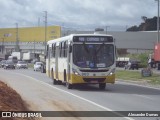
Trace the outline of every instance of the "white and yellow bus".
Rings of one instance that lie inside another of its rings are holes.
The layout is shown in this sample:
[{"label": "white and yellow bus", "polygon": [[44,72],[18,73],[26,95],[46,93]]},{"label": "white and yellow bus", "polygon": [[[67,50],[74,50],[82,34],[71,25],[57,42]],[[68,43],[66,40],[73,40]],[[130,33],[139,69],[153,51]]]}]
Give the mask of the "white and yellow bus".
[{"label": "white and yellow bus", "polygon": [[72,89],[73,85],[78,84],[99,84],[99,88],[101,89],[105,89],[106,85],[106,83],[115,83],[115,74],[116,60],[116,56],[115,43],[113,38],[111,35],[93,34],[73,34],[68,36],[57,39],[51,40],[47,42],[46,66],[46,72],[48,76],[52,78],[53,82],[53,84],[58,84],[64,82],[65,82],[68,89]]}]

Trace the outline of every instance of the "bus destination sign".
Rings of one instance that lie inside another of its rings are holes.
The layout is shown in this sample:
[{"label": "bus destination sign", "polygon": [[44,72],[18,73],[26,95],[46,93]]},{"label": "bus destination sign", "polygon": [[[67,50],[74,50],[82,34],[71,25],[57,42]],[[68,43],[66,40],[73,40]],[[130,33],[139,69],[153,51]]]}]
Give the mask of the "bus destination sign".
[{"label": "bus destination sign", "polygon": [[113,37],[111,36],[74,36],[73,38],[73,42],[97,42],[95,43],[100,42],[98,43],[107,42],[113,42]]}]

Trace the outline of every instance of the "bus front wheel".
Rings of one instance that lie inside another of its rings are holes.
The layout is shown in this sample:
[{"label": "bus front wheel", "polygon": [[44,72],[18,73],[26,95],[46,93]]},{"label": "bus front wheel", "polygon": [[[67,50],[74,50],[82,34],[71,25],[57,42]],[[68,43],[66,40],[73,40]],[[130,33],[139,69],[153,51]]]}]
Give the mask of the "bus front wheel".
[{"label": "bus front wheel", "polygon": [[106,83],[99,83],[99,89],[104,90],[106,86]]},{"label": "bus front wheel", "polygon": [[66,74],[66,70],[64,70],[64,81],[66,82],[66,86],[68,89],[72,89],[73,85],[68,82],[67,79]]},{"label": "bus front wheel", "polygon": [[68,89],[72,89],[73,85],[68,82],[66,82],[66,86]]}]

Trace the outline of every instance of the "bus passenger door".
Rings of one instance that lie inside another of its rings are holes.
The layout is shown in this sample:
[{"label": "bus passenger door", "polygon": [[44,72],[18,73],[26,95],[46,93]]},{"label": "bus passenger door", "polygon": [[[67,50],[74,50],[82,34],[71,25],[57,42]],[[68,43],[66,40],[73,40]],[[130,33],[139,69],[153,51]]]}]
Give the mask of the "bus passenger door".
[{"label": "bus passenger door", "polygon": [[70,71],[71,67],[71,56],[72,50],[72,46],[73,45],[69,44],[69,48],[67,54],[68,52],[67,59],[67,78],[68,82],[70,79],[70,75],[71,69]]}]

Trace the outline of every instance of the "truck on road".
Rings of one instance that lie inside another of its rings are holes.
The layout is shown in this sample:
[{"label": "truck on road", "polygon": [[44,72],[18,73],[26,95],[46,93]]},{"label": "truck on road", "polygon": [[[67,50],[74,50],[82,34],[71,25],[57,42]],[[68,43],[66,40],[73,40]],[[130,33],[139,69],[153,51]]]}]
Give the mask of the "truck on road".
[{"label": "truck on road", "polygon": [[155,44],[153,57],[154,61],[154,62],[157,66],[159,71],[160,69],[160,43],[156,43],[158,44]]},{"label": "truck on road", "polygon": [[26,52],[28,53],[23,53],[23,57],[22,60],[29,62],[31,62],[35,57],[34,53]]},{"label": "truck on road", "polygon": [[116,61],[116,66],[119,67],[125,67],[125,66],[130,60],[130,58],[128,57],[118,57]]},{"label": "truck on road", "polygon": [[157,43],[154,48],[154,58],[155,62],[160,62],[160,43]]},{"label": "truck on road", "polygon": [[18,60],[22,60],[22,54],[23,56],[22,52],[12,52],[11,56],[17,57]]},{"label": "truck on road", "polygon": [[8,60],[11,61],[16,64],[18,61],[18,60],[17,56],[10,56],[9,55]]}]

